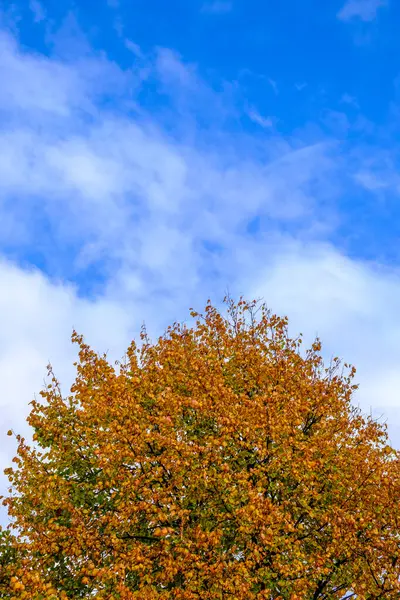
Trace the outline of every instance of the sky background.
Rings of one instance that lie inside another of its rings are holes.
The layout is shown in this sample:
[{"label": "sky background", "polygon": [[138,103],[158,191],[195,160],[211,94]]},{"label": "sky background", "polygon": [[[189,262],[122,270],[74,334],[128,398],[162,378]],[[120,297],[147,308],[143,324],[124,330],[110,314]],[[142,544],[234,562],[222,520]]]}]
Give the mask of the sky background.
[{"label": "sky background", "polygon": [[[0,1],[0,391],[0,468],[7,466],[15,452],[15,440],[5,436],[8,428],[27,435],[28,404],[42,389],[50,360],[66,395],[73,380],[76,349],[69,340],[74,327],[93,348],[119,360],[144,321],[153,340],[175,321],[190,321],[189,308],[204,309],[208,297],[219,308],[227,291],[234,297],[262,298],[275,314],[288,316],[293,337],[302,332],[308,346],[318,334],[327,360],[336,354],[355,366],[360,387],[353,401],[388,425],[391,444],[400,449],[400,209],[399,140],[400,128],[400,3],[388,0],[282,0],[273,3],[262,0],[46,0]],[[0,494],[8,483],[1,477]]]}]

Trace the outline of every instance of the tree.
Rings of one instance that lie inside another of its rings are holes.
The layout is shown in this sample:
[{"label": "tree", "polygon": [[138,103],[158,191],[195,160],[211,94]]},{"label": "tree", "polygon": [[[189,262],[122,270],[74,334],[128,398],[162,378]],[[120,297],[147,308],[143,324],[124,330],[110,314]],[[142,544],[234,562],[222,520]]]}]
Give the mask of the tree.
[{"label": "tree", "polygon": [[12,592],[13,584],[18,582],[18,577],[23,574],[21,561],[22,557],[18,550],[18,543],[9,530],[0,527],[0,598],[12,598],[13,594]]},{"label": "tree", "polygon": [[11,582],[14,598],[209,599],[319,600],[356,597],[360,600],[400,599],[399,568],[399,453],[388,445],[386,429],[352,405],[354,367],[345,373],[337,357],[325,368],[318,338],[305,354],[301,354],[301,336],[294,340],[288,336],[288,321],[271,314],[263,304],[226,299],[228,306],[226,318],[208,302],[204,315],[191,311],[196,321],[192,328],[176,323],[153,345],[143,327],[140,350],[133,341],[119,370],[89,348],[75,331],[72,339],[80,346],[76,380],[68,397],[64,399],[50,366],[51,383],[42,393],[42,402],[33,401],[28,421],[35,433],[32,448],[20,437],[15,467],[6,470],[13,492],[3,501],[14,524],[15,541],[24,557],[24,568]]}]

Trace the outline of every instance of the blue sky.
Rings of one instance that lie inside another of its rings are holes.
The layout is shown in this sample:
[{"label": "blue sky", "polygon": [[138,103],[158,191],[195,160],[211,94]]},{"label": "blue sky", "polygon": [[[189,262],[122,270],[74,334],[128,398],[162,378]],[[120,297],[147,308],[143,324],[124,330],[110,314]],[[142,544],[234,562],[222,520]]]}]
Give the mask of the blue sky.
[{"label": "blue sky", "polygon": [[[356,399],[363,409],[387,420],[392,443],[400,448],[400,334],[399,175],[400,5],[392,0],[304,1],[265,2],[245,0],[89,0],[23,0],[0,4],[0,309],[4,318],[0,334],[1,428],[24,432],[29,400],[41,390],[47,362],[51,361],[66,393],[72,380],[75,351],[69,340],[74,326],[94,348],[118,360],[145,320],[153,339],[174,321],[189,320],[189,308],[203,309],[209,297],[219,307],[227,290],[235,297],[262,298],[275,313],[288,315],[293,336],[302,331],[308,344],[319,334],[325,356],[339,355],[357,367],[360,386]],[[15,448],[7,437],[0,458],[1,467],[7,463]]]}]

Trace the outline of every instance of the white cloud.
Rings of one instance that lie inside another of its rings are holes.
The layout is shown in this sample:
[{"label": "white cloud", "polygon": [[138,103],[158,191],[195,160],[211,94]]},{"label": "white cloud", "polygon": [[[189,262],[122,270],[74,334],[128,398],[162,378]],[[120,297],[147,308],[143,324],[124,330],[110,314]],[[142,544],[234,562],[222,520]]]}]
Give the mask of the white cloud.
[{"label": "white cloud", "polygon": [[248,115],[251,120],[261,126],[262,128],[267,129],[273,127],[273,122],[271,118],[272,117],[267,117],[263,116],[255,109],[251,109],[248,111]]},{"label": "white cloud", "polygon": [[[111,89],[115,99],[125,89],[128,76],[115,65],[102,58],[91,59],[86,57],[72,64],[65,61],[52,60],[45,56],[21,50],[16,40],[10,35],[0,30],[0,74],[2,82],[7,82],[2,87],[0,98],[0,110],[7,111],[10,117],[26,120],[33,116],[36,123],[39,115],[57,118],[69,117],[75,112],[92,114],[96,112],[94,102],[102,99]],[[131,72],[129,86],[135,85],[135,78]]]},{"label": "white cloud", "polygon": [[[375,192],[381,190],[387,189],[394,181],[388,181],[387,177],[383,176],[380,172],[375,173],[371,170],[359,171],[361,172],[356,173],[355,178],[359,184],[371,192]],[[397,181],[397,186],[399,186],[400,181]]]},{"label": "white cloud", "polygon": [[127,49],[131,51],[137,58],[143,58],[143,53],[139,45],[133,41],[132,40],[126,39],[124,43]]},{"label": "white cloud", "polygon": [[[41,238],[40,225],[45,220],[59,246],[73,243],[81,249],[69,266],[87,266],[100,258],[118,262],[123,270],[127,264],[143,276],[150,271],[155,282],[164,289],[173,282],[196,281],[208,258],[195,249],[204,242],[219,243],[227,251],[237,233],[255,215],[264,214],[279,220],[295,220],[317,209],[311,188],[329,190],[329,183],[321,185],[335,165],[329,157],[330,147],[322,145],[294,147],[284,140],[272,139],[264,149],[262,160],[250,154],[247,158],[234,146],[226,153],[231,141],[219,133],[217,142],[171,138],[147,115],[131,118],[122,113],[99,112],[95,102],[103,63],[90,58],[93,85],[87,87],[85,64],[70,65],[58,60],[23,54],[9,38],[5,38],[5,51],[0,74],[6,74],[8,96],[3,101],[3,110],[11,114],[20,107],[13,120],[0,131],[0,196],[6,204],[7,219],[18,223],[19,236],[7,241],[15,247]],[[201,92],[207,99],[210,112],[219,106],[214,93],[200,81],[193,67],[187,68],[174,53],[160,49],[153,69],[162,85],[181,95],[186,105]],[[169,260],[173,271],[156,266],[157,262],[146,260],[150,242],[172,248],[164,257]],[[102,93],[117,80],[123,85],[125,75],[105,63]],[[184,261],[176,261],[179,256],[188,258]],[[31,111],[32,119],[25,118]]]},{"label": "white cloud", "polygon": [[378,10],[383,7],[387,6],[387,0],[348,0],[338,13],[338,18],[344,21],[348,21],[356,18],[366,22],[374,20],[376,18]]},{"label": "white cloud", "polygon": [[269,84],[272,88],[275,94],[278,94],[279,92],[278,86],[275,80],[268,78],[268,82]]},{"label": "white cloud", "polygon": [[195,67],[192,65],[188,66],[183,63],[180,56],[175,52],[166,48],[158,48],[156,63],[157,74],[160,80],[166,87],[171,94],[171,86],[173,91],[180,89],[184,91],[198,91],[200,87],[204,89],[203,82],[198,78]]},{"label": "white cloud", "polygon": [[359,109],[359,105],[357,99],[349,94],[348,93],[344,93],[341,98],[341,103],[347,104],[355,108]]}]

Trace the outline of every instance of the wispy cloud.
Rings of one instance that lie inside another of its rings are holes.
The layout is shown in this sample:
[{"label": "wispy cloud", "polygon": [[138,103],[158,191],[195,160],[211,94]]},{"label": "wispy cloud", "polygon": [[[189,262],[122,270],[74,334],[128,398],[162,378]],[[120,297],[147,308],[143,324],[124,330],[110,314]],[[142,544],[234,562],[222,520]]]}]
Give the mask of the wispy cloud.
[{"label": "wispy cloud", "polygon": [[248,111],[248,115],[251,120],[259,125],[263,128],[265,129],[269,129],[274,126],[273,125],[273,121],[270,117],[266,117],[262,115],[255,109],[249,109]]},{"label": "wispy cloud", "polygon": [[359,109],[360,108],[358,102],[356,98],[347,93],[344,93],[341,98],[340,102],[351,106],[357,109]]},{"label": "wispy cloud", "polygon": [[337,14],[338,18],[344,21],[349,21],[355,19],[359,19],[366,22],[374,20],[376,17],[379,9],[388,5],[387,0],[348,0]]},{"label": "wispy cloud", "polygon": [[275,94],[278,94],[279,92],[278,86],[275,80],[268,78],[268,82],[269,84],[272,88]]}]

